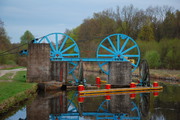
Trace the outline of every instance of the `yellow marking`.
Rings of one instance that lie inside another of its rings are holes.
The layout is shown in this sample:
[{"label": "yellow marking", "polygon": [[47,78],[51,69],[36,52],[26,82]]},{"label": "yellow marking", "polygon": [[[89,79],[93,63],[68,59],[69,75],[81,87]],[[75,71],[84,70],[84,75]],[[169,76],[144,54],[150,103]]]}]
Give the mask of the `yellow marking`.
[{"label": "yellow marking", "polygon": [[163,90],[149,90],[145,91],[133,91],[121,92],[117,92],[111,93],[113,92],[109,93],[99,93],[95,94],[97,93],[91,94],[80,94],[79,96],[83,97],[94,96],[100,96],[113,95],[119,95],[128,94],[132,94],[145,93],[156,92],[160,92]]},{"label": "yellow marking", "polygon": [[107,81],[101,80],[102,83],[107,83]]},{"label": "yellow marking", "polygon": [[130,88],[121,88],[107,89],[93,90],[89,90],[79,91],[80,94],[97,93],[112,92],[128,91],[136,91],[151,90],[159,90],[164,88],[161,86],[157,86],[159,87],[144,87]]}]

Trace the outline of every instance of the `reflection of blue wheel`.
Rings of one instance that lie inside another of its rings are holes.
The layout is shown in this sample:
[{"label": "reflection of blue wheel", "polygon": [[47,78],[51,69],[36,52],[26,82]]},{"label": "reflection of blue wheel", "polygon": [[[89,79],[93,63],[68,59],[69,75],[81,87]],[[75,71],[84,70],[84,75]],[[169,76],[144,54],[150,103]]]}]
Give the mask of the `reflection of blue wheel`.
[{"label": "reflection of blue wheel", "polygon": [[104,112],[108,113],[109,112],[108,109],[107,109],[110,103],[110,101],[108,100],[104,100],[100,105],[97,110],[97,112]]},{"label": "reflection of blue wheel", "polygon": [[[70,58],[68,57],[75,58],[80,58],[80,54],[78,46],[74,40],[69,36],[63,33],[52,33],[50,34],[49,34],[43,37],[39,40],[38,41],[34,41],[34,43],[47,43],[49,44],[51,49],[50,58],[51,60],[55,60],[56,62],[56,60],[61,61],[63,57],[64,58]],[[69,71],[69,73],[72,73],[74,71],[78,64],[77,62],[70,62],[72,70],[71,68]]]},{"label": "reflection of blue wheel", "polygon": [[[96,57],[99,58],[112,58],[112,61],[130,61],[133,69],[132,68],[132,72],[138,67],[140,60],[140,51],[138,46],[136,42],[130,37],[126,35],[122,34],[114,34],[110,35],[102,40],[97,49]],[[109,72],[107,66],[108,62],[98,62],[98,64],[103,72],[107,74],[109,74]],[[133,62],[134,60],[134,64]]]}]

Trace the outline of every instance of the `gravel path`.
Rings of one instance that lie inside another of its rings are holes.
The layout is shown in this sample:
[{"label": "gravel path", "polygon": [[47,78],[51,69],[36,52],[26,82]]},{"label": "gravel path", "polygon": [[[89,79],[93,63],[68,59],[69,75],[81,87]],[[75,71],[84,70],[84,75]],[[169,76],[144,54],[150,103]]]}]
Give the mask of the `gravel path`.
[{"label": "gravel path", "polygon": [[[0,70],[0,77],[8,73],[13,73],[13,75],[9,78],[11,79],[15,76],[18,71],[26,71],[28,69],[24,68],[17,68],[19,69],[6,70]],[[7,82],[11,82],[13,80],[0,80],[0,82],[2,82],[6,81]]]}]

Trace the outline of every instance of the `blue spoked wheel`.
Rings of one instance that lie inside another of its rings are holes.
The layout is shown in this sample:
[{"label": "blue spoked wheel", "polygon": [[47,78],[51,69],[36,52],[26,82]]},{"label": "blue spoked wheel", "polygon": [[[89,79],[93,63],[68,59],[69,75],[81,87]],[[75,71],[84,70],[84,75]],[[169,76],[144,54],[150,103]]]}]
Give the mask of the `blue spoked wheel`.
[{"label": "blue spoked wheel", "polygon": [[[78,46],[74,40],[69,36],[63,33],[53,33],[49,34],[43,37],[39,40],[38,41],[34,41],[34,43],[48,43],[50,45],[51,51],[50,56],[50,60],[55,61],[60,61],[64,58],[70,58],[68,57],[75,58],[80,58],[80,54]],[[73,73],[73,72],[76,68],[78,66],[78,62],[69,62],[71,66],[69,67],[72,69],[69,69],[69,74]]]},{"label": "blue spoked wheel", "polygon": [[[140,50],[136,42],[130,37],[126,35],[122,34],[113,34],[106,37],[106,38],[102,40],[97,49],[96,56],[98,58],[104,58],[104,59],[108,58],[112,58],[112,61],[130,61],[132,66],[132,72],[138,67],[140,60]],[[98,62],[98,64],[100,68],[105,74],[109,75],[108,67],[108,63],[107,61],[105,62]],[[110,60],[109,62],[111,62]]]}]

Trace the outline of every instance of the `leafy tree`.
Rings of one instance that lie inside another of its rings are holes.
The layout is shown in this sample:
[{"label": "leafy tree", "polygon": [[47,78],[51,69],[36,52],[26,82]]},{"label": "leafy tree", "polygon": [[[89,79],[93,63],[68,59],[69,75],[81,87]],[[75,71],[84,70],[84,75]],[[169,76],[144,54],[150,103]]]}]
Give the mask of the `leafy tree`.
[{"label": "leafy tree", "polygon": [[141,40],[148,41],[155,40],[154,35],[153,29],[151,25],[150,24],[148,25],[144,25],[141,29],[138,35],[138,38]]},{"label": "leafy tree", "polygon": [[163,23],[163,27],[162,31],[164,38],[172,38],[176,37],[176,21],[175,14],[169,11],[169,12],[166,13],[166,17]]},{"label": "leafy tree", "polygon": [[7,51],[5,54],[4,51],[5,51],[11,47],[11,44],[9,39],[10,39],[7,35],[5,29],[4,28],[4,24],[0,19],[0,64],[6,64],[6,63],[8,59],[7,55]]},{"label": "leafy tree", "polygon": [[145,59],[147,60],[150,67],[151,68],[157,68],[161,65],[160,60],[160,56],[158,52],[153,50],[151,51],[147,51],[145,55]]},{"label": "leafy tree", "polygon": [[[102,39],[111,34],[118,33],[125,34],[133,38],[134,40],[139,39],[137,41],[141,49],[141,53],[142,57],[147,57],[150,62],[152,68],[158,68],[161,64],[161,68],[180,69],[180,63],[178,62],[180,58],[179,50],[180,46],[179,42],[180,36],[180,11],[178,10],[174,11],[172,7],[166,6],[158,7],[160,6],[153,7],[149,7],[145,10],[136,8],[132,5],[128,6],[121,7],[117,6],[116,10],[110,9],[105,10],[101,12],[95,13],[94,12],[93,17],[85,19],[82,24],[81,24],[76,28],[72,30],[66,31],[70,36],[76,40],[81,51],[81,58],[82,57],[88,57],[84,55],[89,51],[96,50],[98,45]],[[84,54],[82,51],[86,51],[86,53]],[[90,56],[93,57],[93,55]],[[157,61],[162,61],[160,62]]]},{"label": "leafy tree", "polygon": [[21,44],[28,43],[32,41],[35,37],[33,35],[30,31],[26,30],[24,34],[22,35],[20,39],[21,39]]},{"label": "leafy tree", "polygon": [[0,50],[5,50],[9,48],[11,43],[10,42],[9,38],[10,39],[9,37],[8,37],[4,28],[4,24],[0,19]]}]

